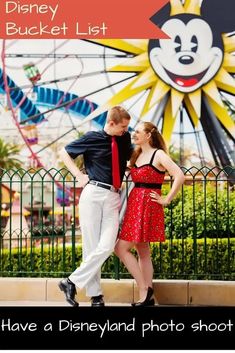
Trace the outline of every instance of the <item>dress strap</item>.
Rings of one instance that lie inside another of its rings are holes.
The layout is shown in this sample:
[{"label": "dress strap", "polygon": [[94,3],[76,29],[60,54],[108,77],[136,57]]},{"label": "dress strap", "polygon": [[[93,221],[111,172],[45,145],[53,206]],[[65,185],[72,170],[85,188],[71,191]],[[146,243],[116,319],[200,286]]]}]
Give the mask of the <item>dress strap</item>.
[{"label": "dress strap", "polygon": [[152,165],[155,155],[158,149],[156,149],[153,153],[149,164]]}]

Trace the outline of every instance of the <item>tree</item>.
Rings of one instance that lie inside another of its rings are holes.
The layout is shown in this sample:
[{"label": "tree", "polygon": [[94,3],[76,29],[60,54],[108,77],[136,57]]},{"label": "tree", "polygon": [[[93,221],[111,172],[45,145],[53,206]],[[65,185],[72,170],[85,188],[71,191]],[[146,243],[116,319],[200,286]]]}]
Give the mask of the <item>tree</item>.
[{"label": "tree", "polygon": [[14,168],[15,169],[19,169],[23,163],[18,159],[16,157],[20,150],[18,146],[14,144],[6,142],[2,139],[0,137],[0,176],[3,172],[3,170],[6,170]]}]

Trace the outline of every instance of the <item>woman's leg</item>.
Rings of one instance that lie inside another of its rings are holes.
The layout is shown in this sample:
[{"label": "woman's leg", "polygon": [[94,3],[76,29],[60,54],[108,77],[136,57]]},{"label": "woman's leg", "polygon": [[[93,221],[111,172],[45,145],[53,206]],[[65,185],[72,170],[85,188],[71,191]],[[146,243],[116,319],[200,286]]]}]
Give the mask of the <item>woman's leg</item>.
[{"label": "woman's leg", "polygon": [[115,254],[119,257],[135,280],[139,289],[140,296],[139,299],[140,301],[144,301],[146,297],[147,292],[146,281],[139,266],[139,263],[134,255],[130,252],[131,248],[135,245],[131,242],[126,241],[119,239],[116,244],[115,249]]},{"label": "woman's leg", "polygon": [[149,243],[136,243],[135,246],[136,249],[138,254],[139,260],[139,267],[141,271],[142,275],[145,280],[145,286],[148,287],[152,287],[153,273],[153,267],[151,257],[151,253]]}]

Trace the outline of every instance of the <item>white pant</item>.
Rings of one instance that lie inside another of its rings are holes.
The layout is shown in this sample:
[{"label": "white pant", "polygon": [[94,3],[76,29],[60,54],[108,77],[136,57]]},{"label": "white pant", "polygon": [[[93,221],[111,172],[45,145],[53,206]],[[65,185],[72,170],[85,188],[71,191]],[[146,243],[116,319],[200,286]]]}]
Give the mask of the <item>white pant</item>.
[{"label": "white pant", "polygon": [[68,278],[80,289],[86,287],[86,296],[96,296],[102,294],[100,281],[101,275],[101,266],[113,251],[116,242],[119,224],[120,195],[119,194],[92,184],[87,184],[81,194],[79,202],[79,219],[82,233],[83,245],[83,260],[81,264]]}]

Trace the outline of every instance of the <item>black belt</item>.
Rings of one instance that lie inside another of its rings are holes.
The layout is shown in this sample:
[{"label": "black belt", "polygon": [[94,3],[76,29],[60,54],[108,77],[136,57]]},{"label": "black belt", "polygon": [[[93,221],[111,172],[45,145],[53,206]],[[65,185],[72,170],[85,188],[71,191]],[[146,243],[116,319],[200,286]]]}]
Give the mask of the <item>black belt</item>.
[{"label": "black belt", "polygon": [[87,183],[98,186],[111,191],[114,192],[120,193],[120,189],[115,188],[114,186],[103,183],[98,181],[92,180],[91,180]]},{"label": "black belt", "polygon": [[153,183],[135,183],[135,187],[140,188],[146,188],[157,189],[161,189],[162,185],[163,184]]}]

